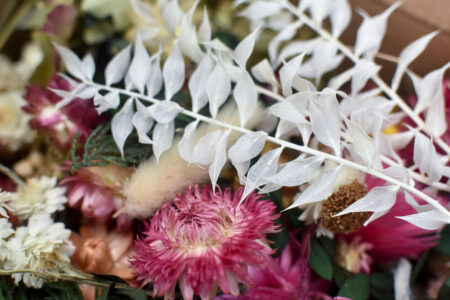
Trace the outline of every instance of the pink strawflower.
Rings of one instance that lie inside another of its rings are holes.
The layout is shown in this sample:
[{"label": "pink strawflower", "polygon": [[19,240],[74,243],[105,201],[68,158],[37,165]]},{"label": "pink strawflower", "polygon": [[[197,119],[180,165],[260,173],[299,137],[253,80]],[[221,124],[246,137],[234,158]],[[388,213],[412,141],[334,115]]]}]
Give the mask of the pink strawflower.
[{"label": "pink strawflower", "polygon": [[[416,259],[425,251],[435,245],[439,236],[433,231],[422,229],[410,223],[396,217],[418,213],[406,201],[403,193],[399,192],[394,206],[387,214],[379,218],[351,234],[338,236],[338,240],[342,238],[346,240],[355,243],[355,237],[357,243],[364,245],[364,252],[370,256],[374,262],[383,264],[402,257]],[[369,190],[377,186],[383,185],[385,181],[370,176],[366,176],[365,183]],[[350,255],[350,252],[336,254],[340,256]],[[361,270],[369,273],[366,264]],[[366,255],[364,255],[366,262],[372,263],[368,260]],[[415,200],[420,203],[420,199]]]},{"label": "pink strawflower", "polygon": [[238,281],[248,285],[252,282],[246,266],[250,265],[258,266],[265,262],[264,254],[273,253],[265,240],[265,234],[276,232],[277,228],[273,223],[277,217],[275,205],[269,200],[262,200],[260,195],[252,193],[239,205],[240,198],[243,192],[242,188],[234,192],[229,187],[223,191],[218,189],[215,196],[210,186],[189,188],[185,193],[177,196],[172,203],[165,203],[146,224],[141,237],[135,242],[134,249],[136,253],[131,262],[136,271],[137,279],[143,286],[152,282],[155,295],[173,299],[177,280],[185,300],[193,299],[194,293],[204,299],[213,299],[218,287],[225,293],[239,295]]},{"label": "pink strawflower", "polygon": [[28,86],[26,94],[24,97],[28,103],[22,108],[32,116],[30,123],[31,127],[42,133],[47,134],[53,139],[60,148],[67,149],[71,146],[74,137],[77,131],[81,131],[79,141],[83,141],[88,137],[92,130],[103,122],[104,118],[99,117],[91,99],[73,99],[69,104],[59,109],[55,105],[63,99],[48,89],[56,89],[69,91],[73,88],[68,81],[56,75],[55,75],[47,86],[47,89],[43,90],[36,86]]},{"label": "pink strawflower", "polygon": [[331,283],[321,278],[314,278],[313,273],[308,263],[310,252],[310,245],[311,231],[309,230],[303,235],[301,244],[292,238],[281,254],[278,258],[273,258],[269,255],[265,255],[265,264],[262,266],[249,266],[248,268],[252,283],[250,287],[246,290],[244,295],[236,297],[232,295],[222,295],[215,298],[215,300],[241,300],[262,299],[311,300],[327,300],[336,299],[344,300],[349,298],[339,297],[334,298],[325,294]]},{"label": "pink strawflower", "polygon": [[[67,187],[67,194],[69,207],[80,209],[84,216],[89,218],[93,218],[100,222],[105,221],[111,217],[114,212],[122,206],[124,197],[121,193],[122,186],[125,181],[132,173],[131,169],[117,166],[112,164],[107,166],[98,166],[82,168],[76,171],[74,175],[71,175],[61,180],[59,184]],[[118,219],[119,222],[125,221],[126,216],[120,215]]]}]

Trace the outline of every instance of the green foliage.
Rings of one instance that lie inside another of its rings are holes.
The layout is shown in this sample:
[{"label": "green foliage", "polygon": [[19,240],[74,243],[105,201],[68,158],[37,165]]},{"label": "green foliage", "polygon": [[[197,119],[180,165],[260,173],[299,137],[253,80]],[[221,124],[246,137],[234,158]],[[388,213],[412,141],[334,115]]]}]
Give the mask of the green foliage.
[{"label": "green foliage", "polygon": [[364,300],[369,299],[370,294],[369,291],[369,284],[368,275],[360,273],[350,278],[344,283],[342,287],[339,291],[338,296],[347,297],[353,300]]},{"label": "green foliage", "polygon": [[328,256],[326,251],[318,241],[317,239],[313,238],[311,241],[311,252],[309,260],[309,264],[312,269],[321,277],[328,280],[331,280],[333,276],[333,268],[330,257]]},{"label": "green foliage", "polygon": [[394,300],[394,295],[393,278],[392,274],[380,273],[372,273],[369,278],[370,286],[370,292],[373,297],[379,300]]},{"label": "green foliage", "polygon": [[41,289],[28,288],[22,283],[16,286],[10,276],[0,276],[0,300],[26,299],[39,300],[55,299],[62,300],[82,300],[82,295],[76,283],[68,281],[59,281],[46,283]]},{"label": "green foliage", "polygon": [[145,291],[143,290],[135,290],[131,289],[127,290],[118,288],[115,287],[115,283],[110,284],[107,288],[101,289],[96,289],[96,300],[132,300],[145,300],[147,299],[147,295]]},{"label": "green foliage", "polygon": [[450,256],[450,225],[446,225],[448,226],[445,226],[441,233],[441,237],[439,241],[439,243],[436,247],[437,250],[447,255],[448,256]]},{"label": "green foliage", "polygon": [[422,254],[414,266],[413,271],[412,269],[411,282],[412,282],[416,281],[426,263],[427,260],[429,256],[430,251],[428,250]]},{"label": "green foliage", "polygon": [[87,139],[81,156],[78,155],[78,143],[79,131],[75,136],[70,154],[72,161],[72,167],[71,172],[73,173],[77,170],[84,167],[99,166],[105,166],[109,164],[113,164],[125,167],[138,164],[143,158],[147,157],[150,151],[150,147],[143,146],[138,143],[135,143],[127,147],[124,158],[122,158],[110,132],[110,124],[105,124],[96,128]]},{"label": "green foliage", "polygon": [[450,277],[448,277],[441,288],[438,295],[438,300],[446,300],[450,299]]}]

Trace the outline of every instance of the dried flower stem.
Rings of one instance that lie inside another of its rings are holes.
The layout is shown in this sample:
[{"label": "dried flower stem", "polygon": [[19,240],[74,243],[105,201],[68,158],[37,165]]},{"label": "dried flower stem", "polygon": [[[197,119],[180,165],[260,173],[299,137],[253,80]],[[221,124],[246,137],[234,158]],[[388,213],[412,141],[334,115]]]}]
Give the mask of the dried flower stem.
[{"label": "dried flower stem", "polygon": [[[270,136],[268,136],[266,140],[282,147],[287,148],[308,154],[321,157],[335,162],[342,165],[352,168],[379,178],[399,187],[422,199],[441,212],[450,218],[450,212],[437,201],[424,193],[405,183],[391,177],[377,170],[345,159],[337,156],[304,146],[299,145]],[[214,119],[191,111],[187,109],[182,108],[180,113],[188,116],[194,119],[228,129],[234,130],[244,134],[254,132],[251,130],[222,122]],[[111,92],[115,92],[133,98],[139,98],[153,104],[161,102],[160,101],[138,93],[87,81],[84,81],[83,84],[90,85],[99,90],[105,90]]]},{"label": "dried flower stem", "polygon": [[[373,82],[379,86],[386,95],[390,97],[392,101],[404,111],[417,125],[419,130],[424,131],[428,136],[432,137],[434,142],[443,150],[447,153],[446,162],[450,161],[450,146],[447,144],[439,137],[434,136],[421,118],[416,114],[414,112],[395,91],[388,86],[377,74],[372,77]],[[323,38],[335,44],[341,52],[353,62],[357,64],[361,59],[353,53],[351,49],[334,37],[320,26],[318,24],[299,9],[287,1],[283,1],[284,7],[299,19],[301,20],[309,27],[317,33]]]},{"label": "dried flower stem", "polygon": [[0,172],[4,173],[6,175],[12,180],[19,186],[23,188],[26,187],[26,183],[13,171],[7,167],[0,163]]}]

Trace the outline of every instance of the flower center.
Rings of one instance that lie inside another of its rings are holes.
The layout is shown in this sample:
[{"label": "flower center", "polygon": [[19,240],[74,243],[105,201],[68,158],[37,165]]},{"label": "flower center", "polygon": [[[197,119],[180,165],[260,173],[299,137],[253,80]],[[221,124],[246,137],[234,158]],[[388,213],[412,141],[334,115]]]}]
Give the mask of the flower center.
[{"label": "flower center", "polygon": [[355,179],[352,183],[342,186],[327,199],[322,203],[321,220],[323,226],[334,233],[349,233],[358,230],[362,225],[370,216],[369,212],[350,213],[342,216],[334,217],[332,216],[340,212],[359,199],[365,196],[367,193],[366,187]]}]

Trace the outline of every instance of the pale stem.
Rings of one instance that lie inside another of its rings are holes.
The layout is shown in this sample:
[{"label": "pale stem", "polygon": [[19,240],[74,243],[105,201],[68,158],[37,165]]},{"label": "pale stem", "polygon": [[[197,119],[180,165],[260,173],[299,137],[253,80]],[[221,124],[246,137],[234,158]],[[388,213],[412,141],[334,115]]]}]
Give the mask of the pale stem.
[{"label": "pale stem", "polygon": [[[345,166],[352,168],[379,178],[399,187],[422,199],[441,212],[450,219],[450,214],[440,203],[424,193],[405,183],[391,177],[377,170],[359,164],[334,155],[304,146],[299,145],[270,136],[267,136],[266,140],[282,147],[295,150],[315,156],[319,156]],[[254,132],[251,130],[236,126],[210,118],[206,116],[195,113],[187,109],[181,108],[180,113],[191,117],[194,119],[218,126],[224,128],[234,130],[244,134]],[[100,90],[106,90],[112,92],[116,92],[134,98],[139,98],[154,104],[161,101],[138,93],[104,85],[92,82],[85,81],[84,84],[93,86]]]},{"label": "pale stem", "polygon": [[[418,128],[422,130],[434,139],[432,140],[449,155],[446,156],[447,162],[450,158],[450,146],[448,145],[439,137],[434,136],[421,118],[415,114],[413,110],[404,102],[402,98],[381,79],[378,75],[374,75],[371,79],[380,87],[385,94],[389,96],[394,103],[398,106],[417,124]],[[347,56],[352,61],[356,64],[361,60],[345,45],[320,26],[313,20],[289,2],[283,0],[283,5],[293,14],[302,21],[309,27],[318,33],[323,38],[335,44],[341,52]]]},{"label": "pale stem", "polygon": [[4,173],[6,175],[12,180],[19,186],[23,188],[27,187],[26,186],[26,183],[13,171],[7,167],[0,163],[0,172]]}]

